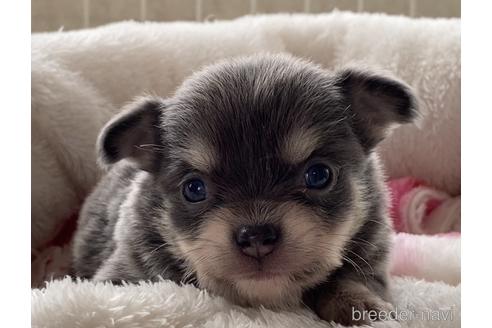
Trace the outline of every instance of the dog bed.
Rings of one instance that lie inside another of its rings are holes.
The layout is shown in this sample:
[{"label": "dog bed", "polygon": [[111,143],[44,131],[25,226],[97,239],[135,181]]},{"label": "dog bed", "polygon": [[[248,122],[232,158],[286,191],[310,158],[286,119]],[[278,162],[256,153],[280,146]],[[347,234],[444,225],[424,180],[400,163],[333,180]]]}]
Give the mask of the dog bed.
[{"label": "dog bed", "polygon": [[[166,281],[155,283],[142,283],[138,285],[116,286],[109,284],[85,282],[72,282],[69,278],[50,283],[45,290],[34,290],[32,300],[32,327],[142,327],[266,327],[290,327],[294,328],[309,327],[342,327],[321,321],[312,313],[306,310],[294,312],[275,312],[265,309],[248,309],[235,306],[221,298],[212,296],[191,286],[180,286],[172,282]],[[407,278],[393,278],[392,283],[392,295],[395,300],[394,304],[400,316],[400,321],[384,321],[374,323],[374,327],[460,327],[460,288],[437,282],[433,283]],[[402,319],[403,315],[409,317],[413,315],[413,319]]]},{"label": "dog bed", "polygon": [[[201,66],[223,58],[260,52],[286,52],[307,58],[327,68],[351,65],[361,65],[384,69],[406,81],[416,90],[421,101],[422,119],[416,124],[400,128],[378,148],[390,178],[414,176],[453,196],[460,194],[460,19],[415,19],[382,15],[335,12],[321,15],[265,15],[211,23],[141,23],[127,22],[81,31],[35,34],[32,38],[32,239],[33,255],[41,253],[65,227],[101,174],[95,163],[94,144],[99,129],[125,103],[144,92],[168,96],[185,77]],[[330,327],[329,323],[319,321],[310,311],[290,312],[274,312],[264,309],[243,309],[191,286],[179,286],[169,281],[120,286],[67,279],[50,281],[44,288],[32,290],[32,327]],[[460,238],[395,234],[396,246],[392,261],[392,292],[397,310],[415,319],[374,323],[378,327],[460,327]],[[54,256],[70,261],[69,247],[52,249]],[[33,277],[39,277],[42,266],[33,268]]]},{"label": "dog bed", "polygon": [[[113,286],[109,283],[97,283],[86,281],[73,281],[69,278],[49,282],[44,289],[34,289],[32,293],[32,323],[33,327],[196,327],[342,327],[332,323],[322,322],[309,310],[300,310],[293,312],[275,312],[265,309],[241,308],[232,304],[220,297],[213,296],[190,285],[181,286],[169,281],[153,283],[142,282],[138,285]],[[461,310],[460,267],[460,238],[455,236],[425,236],[403,234],[395,235],[396,246],[392,258],[392,271],[394,275],[391,281],[391,292],[398,321],[383,321],[374,323],[374,327],[460,327]],[[397,276],[397,274],[413,275],[419,278]]]}]

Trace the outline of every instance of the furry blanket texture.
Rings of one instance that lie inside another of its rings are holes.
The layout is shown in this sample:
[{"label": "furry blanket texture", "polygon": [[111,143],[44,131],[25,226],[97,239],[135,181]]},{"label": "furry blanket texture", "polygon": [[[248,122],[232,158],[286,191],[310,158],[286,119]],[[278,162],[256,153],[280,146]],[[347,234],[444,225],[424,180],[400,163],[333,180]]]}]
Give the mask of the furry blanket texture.
[{"label": "furry blanket texture", "polygon": [[72,215],[101,175],[95,160],[94,144],[98,133],[103,124],[126,103],[145,92],[165,97],[170,95],[187,76],[204,65],[229,57],[265,52],[286,52],[309,59],[329,69],[354,65],[386,70],[410,84],[416,91],[421,102],[422,119],[417,124],[400,127],[378,149],[390,178],[412,176],[427,181],[434,187],[455,196],[460,194],[460,48],[460,19],[416,19],[378,14],[355,14],[344,11],[318,15],[271,15],[246,17],[231,21],[220,21],[209,23],[145,23],[123,22],[88,30],[35,34],[32,39],[32,248],[42,248],[55,235],[65,219]]},{"label": "furry blanket texture", "polygon": [[[321,321],[311,311],[301,310],[293,312],[275,312],[264,309],[249,309],[235,306],[220,297],[215,297],[190,285],[181,286],[169,281],[136,285],[113,286],[109,283],[95,283],[87,281],[73,281],[69,278],[49,282],[44,289],[32,289],[32,327],[39,327],[176,327],[341,327]],[[399,321],[375,322],[374,327],[460,327],[461,306],[460,269],[460,258],[461,241],[459,237],[454,235],[430,236],[400,233],[395,235],[395,246],[391,258],[391,272],[394,276],[391,283],[391,291],[395,308]]]},{"label": "furry blanket texture", "polygon": [[[58,328],[77,327],[81,328],[98,327],[140,328],[171,327],[237,327],[253,328],[266,327],[291,328],[313,327],[341,327],[341,326],[319,320],[314,314],[306,310],[299,310],[295,312],[275,312],[265,309],[242,308],[231,304],[222,298],[213,296],[190,285],[180,286],[172,282],[144,283],[137,285],[115,286],[109,284],[86,282],[74,282],[68,279],[52,281],[45,290],[34,290],[32,294],[32,326]],[[408,278],[393,278],[392,283],[392,293],[399,321],[374,322],[374,327],[423,327],[427,328],[440,327],[460,327],[460,301],[461,293],[460,288],[440,283],[431,283]]]}]

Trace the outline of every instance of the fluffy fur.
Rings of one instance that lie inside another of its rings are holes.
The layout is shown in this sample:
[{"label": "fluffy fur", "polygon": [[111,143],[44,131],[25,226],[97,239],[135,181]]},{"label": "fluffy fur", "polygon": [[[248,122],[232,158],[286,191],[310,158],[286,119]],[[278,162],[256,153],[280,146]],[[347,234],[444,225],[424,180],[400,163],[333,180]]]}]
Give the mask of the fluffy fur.
[{"label": "fluffy fur", "polygon": [[392,275],[406,276],[410,276],[429,281],[441,281],[451,285],[459,285],[461,282],[461,241],[460,234],[453,233],[434,236],[424,235],[415,235],[404,233],[399,233],[394,236],[394,247],[392,250],[390,271]]},{"label": "fluffy fur", "polygon": [[36,34],[32,38],[32,248],[39,248],[54,236],[61,221],[76,210],[96,182],[100,173],[96,165],[94,146],[97,135],[103,124],[127,102],[146,91],[168,97],[187,75],[203,65],[222,58],[265,51],[274,52],[286,52],[310,59],[328,69],[355,63],[384,68],[406,81],[419,93],[423,117],[419,125],[410,125],[400,128],[380,146],[379,151],[390,177],[411,175],[429,181],[433,186],[455,195],[460,192],[460,19],[414,19],[402,17],[334,12],[321,15],[282,15],[247,17],[229,22],[199,23],[143,23],[126,22],[84,31]]},{"label": "fluffy fur", "polygon": [[[105,126],[98,140],[99,160],[106,165],[115,164],[88,199],[82,210],[74,245],[74,265],[77,276],[102,280],[134,282],[162,277],[178,281],[194,281],[199,286],[243,305],[283,308],[297,306],[303,301],[326,320],[350,323],[350,309],[371,310],[391,309],[387,295],[387,259],[391,229],[388,220],[385,188],[374,148],[387,134],[390,126],[411,122],[416,115],[416,102],[411,91],[405,84],[394,79],[352,69],[330,72],[308,62],[284,55],[264,55],[238,58],[207,67],[186,80],[173,97],[163,100],[157,98],[143,99],[125,109]],[[274,250],[261,258],[246,254],[238,241],[238,230],[259,228],[266,225],[278,236],[274,245],[256,244],[256,256],[261,246]],[[323,188],[310,188],[304,178],[312,165],[324,165],[330,176]],[[189,179],[205,180],[207,197],[198,202],[191,202],[183,195]],[[293,143],[294,136],[302,147]],[[199,148],[194,143],[200,139]]]},{"label": "fluffy fur", "polygon": [[[263,308],[244,308],[233,305],[223,298],[209,295],[206,291],[200,290],[190,285],[181,286],[169,281],[153,283],[141,283],[137,285],[114,286],[108,283],[75,282],[68,279],[50,282],[45,289],[36,289],[32,291],[31,314],[33,327],[49,327],[53,328],[78,327],[84,328],[97,327],[118,327],[122,328],[139,327],[143,328],[166,327],[228,327],[251,328],[271,327],[280,328],[301,328],[305,327],[320,328],[341,328],[341,325],[321,321],[308,311],[287,312],[283,311],[274,312]],[[376,322],[373,326],[379,328],[461,328],[461,286],[450,286],[440,282],[431,283],[407,278],[393,278],[391,282],[391,294],[396,308],[400,311],[412,311],[417,314],[435,311],[453,309],[453,320],[425,320],[421,317],[410,320]]]}]

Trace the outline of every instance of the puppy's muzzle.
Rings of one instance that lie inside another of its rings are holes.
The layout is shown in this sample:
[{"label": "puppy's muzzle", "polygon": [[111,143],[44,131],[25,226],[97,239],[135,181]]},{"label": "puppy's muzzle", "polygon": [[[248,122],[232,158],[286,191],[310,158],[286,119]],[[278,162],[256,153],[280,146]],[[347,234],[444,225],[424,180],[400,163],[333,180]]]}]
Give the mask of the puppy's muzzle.
[{"label": "puppy's muzzle", "polygon": [[280,239],[280,230],[272,224],[264,224],[262,225],[249,225],[240,227],[235,235],[236,244],[245,255],[255,258],[259,260],[264,257],[273,252],[279,243]]}]

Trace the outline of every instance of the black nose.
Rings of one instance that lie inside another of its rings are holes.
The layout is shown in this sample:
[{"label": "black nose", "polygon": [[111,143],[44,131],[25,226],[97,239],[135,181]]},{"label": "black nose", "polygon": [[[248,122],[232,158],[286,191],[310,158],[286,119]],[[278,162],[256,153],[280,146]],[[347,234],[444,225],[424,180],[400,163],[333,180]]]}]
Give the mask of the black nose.
[{"label": "black nose", "polygon": [[264,225],[252,225],[240,227],[236,235],[236,243],[243,253],[249,256],[259,259],[271,253],[279,242],[279,230],[269,223]]}]

